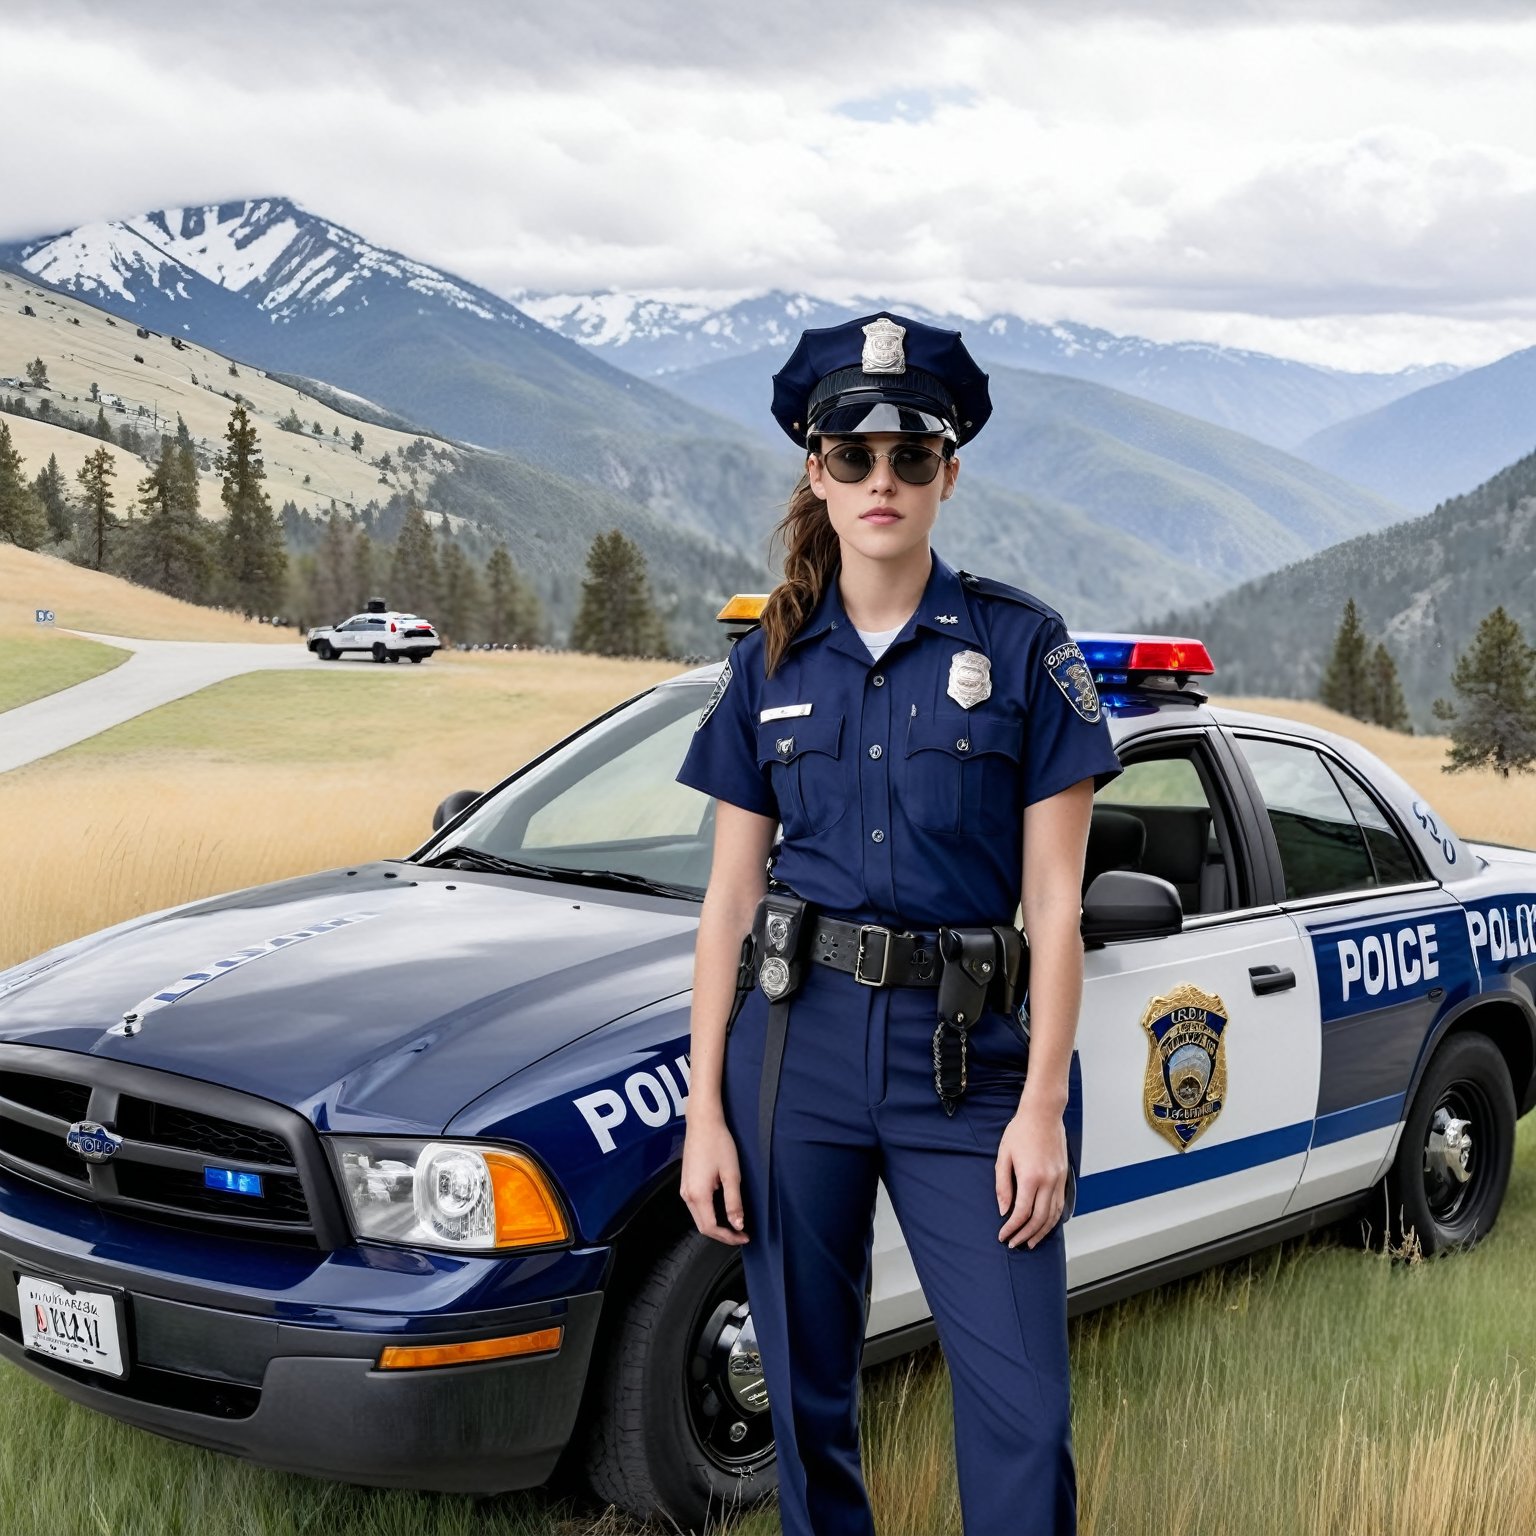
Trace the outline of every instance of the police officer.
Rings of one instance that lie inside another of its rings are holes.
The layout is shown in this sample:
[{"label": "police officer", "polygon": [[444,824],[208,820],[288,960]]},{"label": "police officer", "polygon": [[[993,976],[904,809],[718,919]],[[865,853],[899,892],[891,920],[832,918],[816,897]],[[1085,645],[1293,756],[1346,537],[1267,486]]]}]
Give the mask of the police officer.
[{"label": "police officer", "polygon": [[[1059,1533],[1075,1529],[1075,1470],[1070,1447],[1064,1235],[1077,1138],[1068,1136],[1069,1079],[1082,980],[1080,894],[1093,791],[1120,772],[1090,672],[1057,611],[1021,589],[953,569],[930,549],[930,531],[959,474],[955,450],[981,430],[991,410],[986,380],[956,333],[887,313],[806,333],[774,382],[774,416],[806,455],[806,472],[777,531],[785,543],[784,575],[756,628],[739,641],[696,727],[679,779],[717,799],[714,857],[697,939],[683,1195],[701,1232],[741,1247],[777,1442],[782,1529],[793,1536],[866,1536],[874,1527],[860,1472],[857,1403],[877,1182],[885,1183],[934,1318],[952,1378],[958,1480],[966,1533]],[[1028,1024],[1022,1023],[1023,957],[1013,917],[1020,903],[1030,966]],[[768,869],[776,823],[784,835]]]}]

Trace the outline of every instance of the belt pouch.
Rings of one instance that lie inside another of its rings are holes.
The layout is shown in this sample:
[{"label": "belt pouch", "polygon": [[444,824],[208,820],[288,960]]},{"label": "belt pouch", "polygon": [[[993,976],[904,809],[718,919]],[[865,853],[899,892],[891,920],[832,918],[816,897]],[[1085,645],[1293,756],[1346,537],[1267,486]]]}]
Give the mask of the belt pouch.
[{"label": "belt pouch", "polygon": [[803,975],[801,960],[802,940],[808,924],[809,903],[794,895],[769,892],[763,896],[755,915],[752,933],[757,961],[756,983],[770,1002],[782,1001],[798,989]]},{"label": "belt pouch", "polygon": [[943,963],[938,991],[939,1022],[932,1039],[936,1089],[947,1114],[952,1114],[967,1085],[967,1037],[987,1005],[988,995],[998,983],[1000,940],[993,928],[943,928],[939,930],[938,941]]}]

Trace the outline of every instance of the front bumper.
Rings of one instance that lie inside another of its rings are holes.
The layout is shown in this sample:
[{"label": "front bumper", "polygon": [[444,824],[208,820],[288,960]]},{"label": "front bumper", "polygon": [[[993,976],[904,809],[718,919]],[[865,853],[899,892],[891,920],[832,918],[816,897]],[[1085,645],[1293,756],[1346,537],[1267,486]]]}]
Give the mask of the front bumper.
[{"label": "front bumper", "polygon": [[[0,1177],[0,1354],[64,1395],[143,1429],[296,1473],[372,1485],[486,1494],[533,1486],[548,1478],[569,1436],[585,1385],[607,1268],[606,1249],[531,1255],[518,1259],[469,1259],[399,1250],[293,1250],[111,1219],[90,1206]],[[118,1380],[23,1350],[17,1296],[18,1274],[123,1292],[126,1375]],[[379,1370],[379,1353],[390,1344],[445,1344],[507,1335],[561,1323],[561,1347],[553,1354],[438,1368]],[[593,1288],[517,1303],[502,1271],[529,1268],[551,1282],[587,1281]],[[34,1220],[47,1212],[58,1218],[50,1232]]]}]

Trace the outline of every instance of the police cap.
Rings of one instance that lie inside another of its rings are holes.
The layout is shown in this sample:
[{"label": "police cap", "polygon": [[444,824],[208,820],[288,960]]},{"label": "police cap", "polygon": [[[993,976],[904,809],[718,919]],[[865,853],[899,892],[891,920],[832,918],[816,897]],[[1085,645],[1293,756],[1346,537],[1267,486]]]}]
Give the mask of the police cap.
[{"label": "police cap", "polygon": [[991,413],[988,379],[969,354],[959,333],[884,311],[836,326],[805,330],[789,359],[774,377],[773,415],[792,440],[804,448],[808,436],[887,432],[943,435],[962,445],[978,433]]}]

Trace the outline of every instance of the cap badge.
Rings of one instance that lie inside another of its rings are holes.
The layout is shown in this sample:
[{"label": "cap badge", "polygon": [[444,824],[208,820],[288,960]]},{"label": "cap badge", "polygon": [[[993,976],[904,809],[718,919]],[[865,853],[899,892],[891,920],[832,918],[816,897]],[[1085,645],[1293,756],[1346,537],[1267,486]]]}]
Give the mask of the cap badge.
[{"label": "cap badge", "polygon": [[903,341],[907,329],[886,318],[879,318],[861,328],[865,337],[861,366],[864,374],[900,374],[906,371]]},{"label": "cap badge", "polygon": [[963,707],[968,709],[991,696],[990,661],[985,654],[972,650],[956,653],[951,659],[947,694]]}]

